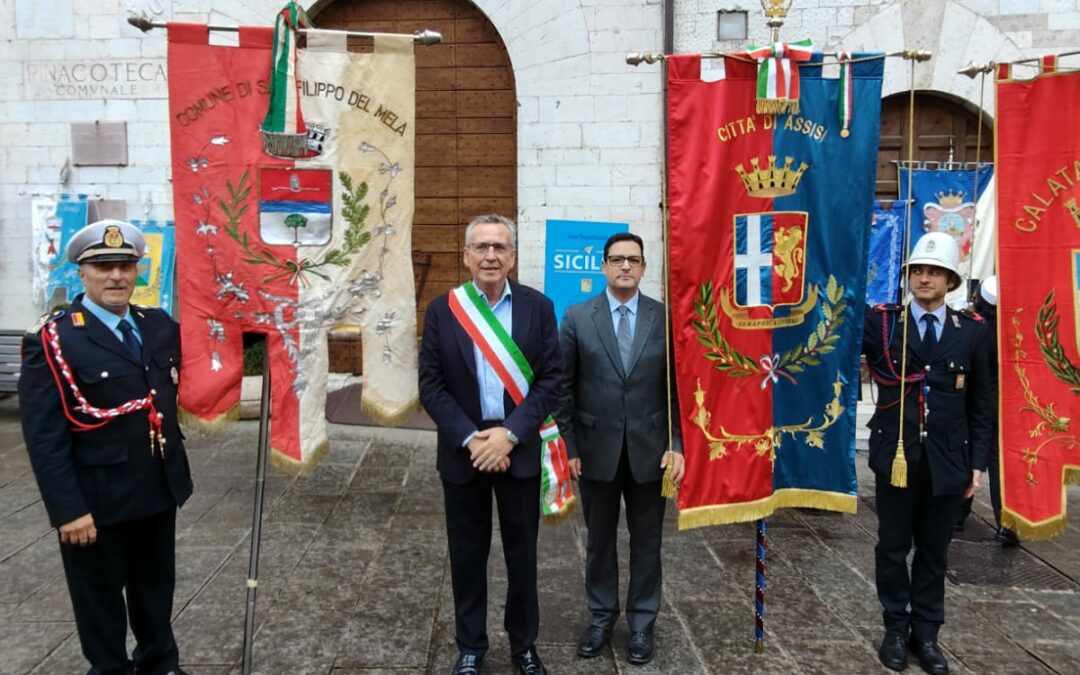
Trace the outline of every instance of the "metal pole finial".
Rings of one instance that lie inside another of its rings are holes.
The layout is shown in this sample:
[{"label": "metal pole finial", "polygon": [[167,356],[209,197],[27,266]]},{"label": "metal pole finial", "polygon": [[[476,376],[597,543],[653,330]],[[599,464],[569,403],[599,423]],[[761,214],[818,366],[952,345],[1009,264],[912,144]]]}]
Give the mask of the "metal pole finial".
[{"label": "metal pole finial", "polygon": [[144,33],[147,33],[154,28],[152,19],[144,13],[137,14],[133,12],[128,14],[127,20],[129,24],[139,29]]},{"label": "metal pole finial", "polygon": [[793,0],[760,0],[760,4],[766,17],[766,24],[770,29],[770,38],[771,42],[779,42],[779,32],[793,3]]}]

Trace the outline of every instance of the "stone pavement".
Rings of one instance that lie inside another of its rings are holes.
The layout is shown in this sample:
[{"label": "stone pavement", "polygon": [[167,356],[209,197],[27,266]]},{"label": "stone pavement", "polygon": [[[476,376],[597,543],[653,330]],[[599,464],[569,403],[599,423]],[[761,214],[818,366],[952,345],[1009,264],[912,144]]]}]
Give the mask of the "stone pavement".
[{"label": "stone pavement", "polygon": [[[448,672],[456,655],[440,484],[434,468],[433,433],[333,426],[331,450],[311,476],[296,478],[271,470],[268,484],[255,644],[255,672],[291,675]],[[875,521],[864,454],[859,456],[861,499],[857,516],[788,509],[770,518],[766,653],[752,654],[754,531],[750,524],[677,532],[672,507],[664,552],[664,603],[657,627],[657,659],[643,668],[627,665],[625,623],[619,623],[612,648],[591,662],[575,658],[575,640],[587,617],[583,605],[584,530],[580,515],[558,528],[542,527],[540,547],[550,555],[539,570],[541,613],[540,653],[554,673],[885,673],[875,658],[881,622],[872,582]],[[1080,489],[1070,488],[1070,529],[1058,539],[1004,552],[993,543],[984,489],[973,520],[952,550],[956,568],[948,585],[947,622],[940,638],[956,673],[1076,673],[1080,653]],[[214,436],[193,436],[188,444],[197,492],[180,513],[175,627],[185,669],[194,675],[239,673],[257,424],[243,421]],[[0,399],[0,674],[71,674],[84,672],[54,534],[49,528],[22,444],[15,400]],[[492,644],[483,672],[511,673],[501,618],[505,579],[497,536],[492,548],[489,631]],[[621,544],[625,581],[626,537]]]}]

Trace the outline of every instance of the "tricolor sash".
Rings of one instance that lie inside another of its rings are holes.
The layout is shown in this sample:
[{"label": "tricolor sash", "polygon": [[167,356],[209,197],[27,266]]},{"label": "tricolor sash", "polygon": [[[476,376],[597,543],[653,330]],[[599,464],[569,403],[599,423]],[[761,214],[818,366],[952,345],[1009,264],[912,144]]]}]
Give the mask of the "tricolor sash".
[{"label": "tricolor sash", "polygon": [[[479,348],[485,359],[491,366],[516,405],[523,402],[535,377],[534,371],[521,351],[502,325],[471,280],[449,293],[449,305],[451,312]],[[575,499],[572,490],[566,445],[552,416],[548,415],[539,428],[541,440],[541,508],[544,519],[549,522],[557,522],[567,515]]]},{"label": "tricolor sash", "polygon": [[798,42],[786,43],[775,42],[761,47],[753,46],[749,47],[748,56],[758,62],[756,112],[763,114],[773,114],[790,113],[797,116],[800,112],[799,103],[800,96],[798,63],[809,61],[812,54],[812,47],[809,38]]}]

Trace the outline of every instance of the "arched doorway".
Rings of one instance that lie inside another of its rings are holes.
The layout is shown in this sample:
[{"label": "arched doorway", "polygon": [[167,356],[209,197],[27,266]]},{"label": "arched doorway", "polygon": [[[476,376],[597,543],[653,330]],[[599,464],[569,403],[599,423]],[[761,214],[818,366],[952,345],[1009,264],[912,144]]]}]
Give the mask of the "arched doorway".
[{"label": "arched doorway", "polygon": [[[913,158],[918,161],[959,162],[975,162],[978,143],[978,113],[955,99],[931,92],[915,92],[914,136],[915,144]],[[899,93],[882,99],[881,128],[877,170],[876,197],[883,199],[898,199],[898,179],[897,162],[908,159],[908,125],[910,98],[908,93]],[[980,162],[993,162],[993,130],[988,118],[984,113],[981,146],[978,156]]]},{"label": "arched doorway", "polygon": [[[318,28],[409,33],[428,28],[441,32],[443,44],[416,48],[417,77],[415,214],[412,240],[418,299],[418,331],[423,329],[423,314],[430,301],[470,277],[462,262],[465,224],[475,215],[494,212],[514,217],[517,212],[516,98],[514,76],[507,50],[491,21],[469,0],[444,0],[437,2],[402,2],[398,0],[337,0],[312,9],[312,19]],[[350,38],[350,50],[370,51],[370,42]]]}]

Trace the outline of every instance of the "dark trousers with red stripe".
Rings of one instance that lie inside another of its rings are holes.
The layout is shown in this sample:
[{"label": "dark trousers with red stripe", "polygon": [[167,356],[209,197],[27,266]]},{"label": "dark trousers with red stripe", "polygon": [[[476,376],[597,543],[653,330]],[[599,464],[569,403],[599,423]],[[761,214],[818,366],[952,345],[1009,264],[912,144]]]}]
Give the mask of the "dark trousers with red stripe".
[{"label": "dark trousers with red stripe", "polygon": [[503,625],[508,633],[512,655],[517,655],[534,646],[539,630],[539,608],[537,592],[537,542],[540,512],[540,477],[518,478],[505,473],[481,473],[464,485],[443,481],[445,510],[454,601],[457,645],[462,653],[484,654],[489,646],[486,628],[487,612],[487,572],[492,532],[492,495],[497,506],[508,584]]},{"label": "dark trousers with red stripe", "polygon": [[[171,625],[171,618],[175,580],[175,508],[159,514],[118,524],[99,527],[97,542],[85,547],[60,544],[61,554],[83,654],[92,665],[87,675],[162,675],[178,668],[178,652]],[[137,643],[133,658],[128,658],[126,646],[128,620]]]}]

